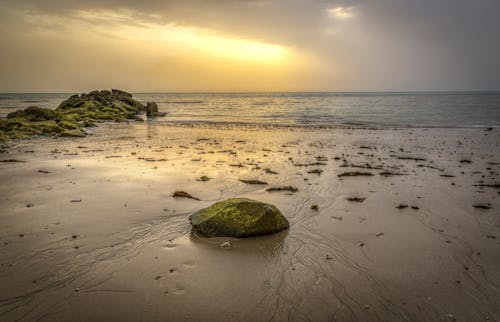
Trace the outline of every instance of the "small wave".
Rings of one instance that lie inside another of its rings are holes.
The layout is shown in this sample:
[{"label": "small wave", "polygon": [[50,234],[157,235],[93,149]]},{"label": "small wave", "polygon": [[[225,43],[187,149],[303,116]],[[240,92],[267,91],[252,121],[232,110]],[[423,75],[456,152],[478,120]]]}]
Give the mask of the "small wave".
[{"label": "small wave", "polygon": [[255,102],[250,105],[255,106],[259,106],[270,105],[273,103],[269,101],[264,101],[262,102]]},{"label": "small wave", "polygon": [[173,104],[203,104],[204,102],[205,101],[200,101],[195,100],[191,101],[164,101],[160,103]]}]

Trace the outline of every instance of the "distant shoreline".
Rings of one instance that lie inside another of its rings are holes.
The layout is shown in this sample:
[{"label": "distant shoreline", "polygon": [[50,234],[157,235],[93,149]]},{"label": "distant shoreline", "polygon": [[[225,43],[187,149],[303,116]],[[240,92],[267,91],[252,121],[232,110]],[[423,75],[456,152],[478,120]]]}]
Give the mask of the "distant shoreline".
[{"label": "distant shoreline", "polygon": [[[385,95],[427,95],[431,94],[442,95],[458,95],[469,94],[476,95],[500,94],[500,89],[496,90],[457,90],[445,91],[447,90],[439,91],[395,91],[150,91],[140,91],[134,92],[132,91],[129,93],[134,94],[295,94],[329,94],[336,95],[334,94],[343,95],[378,95],[376,94]],[[70,95],[83,93],[87,91],[73,91],[71,92],[0,92],[0,95],[14,95],[35,94],[48,95],[52,94],[63,95]]]}]

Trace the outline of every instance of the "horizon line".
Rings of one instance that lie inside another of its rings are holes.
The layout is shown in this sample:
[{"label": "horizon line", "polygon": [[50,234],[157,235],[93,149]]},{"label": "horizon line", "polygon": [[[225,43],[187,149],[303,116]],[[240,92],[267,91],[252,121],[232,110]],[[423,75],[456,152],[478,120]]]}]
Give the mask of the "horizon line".
[{"label": "horizon line", "polygon": [[[280,91],[129,91],[118,88],[114,88],[116,89],[128,92],[132,94],[274,94],[287,93],[291,94],[295,93],[340,94],[451,94],[478,93],[476,94],[485,93],[500,93],[500,89],[490,90],[405,90],[397,90],[393,91],[389,90],[364,90],[342,91],[328,91],[324,90],[312,91],[292,91],[288,90]],[[25,92],[17,91],[15,92],[0,92],[0,95],[11,94],[73,94],[88,93],[92,91],[85,92],[81,91],[55,92],[48,91],[38,92]],[[107,89],[98,89],[101,90],[111,90],[111,88]]]}]

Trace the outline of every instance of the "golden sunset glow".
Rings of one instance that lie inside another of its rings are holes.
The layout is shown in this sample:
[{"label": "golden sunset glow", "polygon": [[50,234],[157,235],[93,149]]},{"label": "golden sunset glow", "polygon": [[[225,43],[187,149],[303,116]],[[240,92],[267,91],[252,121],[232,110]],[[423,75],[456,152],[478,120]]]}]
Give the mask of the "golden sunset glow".
[{"label": "golden sunset glow", "polygon": [[[207,28],[158,20],[155,16],[137,17],[132,12],[124,10],[111,11],[107,10],[92,11],[78,10],[64,16],[23,12],[23,19],[41,27],[29,35],[23,36],[41,39],[49,39],[60,44],[56,47],[59,55],[64,51],[58,62],[59,66],[69,65],[86,66],[84,74],[100,73],[99,79],[92,79],[92,83],[101,82],[103,87],[114,78],[125,88],[135,88],[136,84],[146,85],[153,90],[161,90],[168,87],[175,91],[190,88],[202,91],[209,90],[223,91],[256,90],[279,90],[292,87],[297,73],[292,71],[305,70],[307,53],[286,46],[261,39],[242,36]],[[104,64],[109,73],[102,75],[100,68]]]},{"label": "golden sunset glow", "polygon": [[[6,0],[0,2],[0,63],[2,91],[67,92],[92,90],[96,88],[119,87],[133,91],[350,91],[456,89],[496,89],[491,83],[498,74],[489,67],[495,64],[498,51],[488,40],[495,39],[495,22],[464,24],[475,11],[463,11],[462,16],[445,11],[443,20],[438,19],[424,28],[419,27],[430,13],[439,18],[434,6],[408,0],[408,5],[380,5],[372,1],[281,1],[256,0],[198,1],[159,0],[141,1],[119,0],[66,1]],[[462,45],[461,35],[488,35],[481,38],[481,56],[474,36],[473,44]],[[484,69],[470,76],[473,57],[481,57]],[[479,12],[487,7],[476,5]],[[438,35],[427,30],[441,31]],[[398,9],[406,14],[397,15]]]},{"label": "golden sunset glow", "polygon": [[148,41],[156,46],[165,47],[172,51],[192,52],[190,54],[205,54],[238,61],[272,64],[282,64],[287,57],[287,49],[279,45],[253,39],[248,39],[222,34],[206,28],[183,26],[171,23],[167,24],[153,23],[140,23],[132,24],[133,16],[125,11],[119,12],[101,11],[97,12],[77,11],[75,16],[91,23],[99,23],[108,25],[106,30],[115,36],[135,41]]},{"label": "golden sunset glow", "polygon": [[190,50],[193,54],[200,53],[208,54],[217,57],[225,58],[238,61],[244,61],[258,63],[265,63],[278,64],[283,63],[287,55],[287,51],[284,47],[280,46],[252,40],[234,38],[229,36],[219,35],[208,30],[170,25],[162,26],[154,25],[150,25],[149,28],[136,28],[130,29],[127,33],[127,37],[133,37],[137,40],[146,38],[154,42],[158,45],[168,46],[174,50],[179,50],[183,51]]}]

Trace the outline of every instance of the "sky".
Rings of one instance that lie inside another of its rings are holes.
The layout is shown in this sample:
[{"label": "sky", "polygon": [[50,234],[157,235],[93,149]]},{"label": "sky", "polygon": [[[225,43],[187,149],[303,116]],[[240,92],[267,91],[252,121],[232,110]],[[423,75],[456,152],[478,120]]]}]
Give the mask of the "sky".
[{"label": "sky", "polygon": [[0,92],[79,92],[108,88],[120,88],[133,92],[280,91],[439,91],[500,90],[500,1],[496,0],[257,0],[149,0],[0,0]]}]

